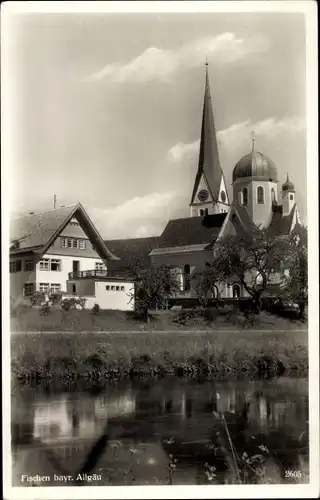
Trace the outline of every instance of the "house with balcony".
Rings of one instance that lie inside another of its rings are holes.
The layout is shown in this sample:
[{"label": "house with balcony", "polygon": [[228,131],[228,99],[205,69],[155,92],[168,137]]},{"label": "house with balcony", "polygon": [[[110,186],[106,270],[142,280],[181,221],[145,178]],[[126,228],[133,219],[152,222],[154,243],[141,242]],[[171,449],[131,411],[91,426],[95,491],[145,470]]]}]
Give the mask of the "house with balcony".
[{"label": "house with balcony", "polygon": [[[101,278],[110,283],[109,287],[120,286],[120,292],[115,300],[109,302],[114,303],[121,309],[126,308],[126,303],[122,303],[119,297],[123,297],[122,291],[128,287],[128,282],[120,278],[116,278],[115,286],[108,276],[108,262],[119,260],[117,256],[109,250],[82,205],[78,204],[54,209],[39,213],[31,213],[26,216],[13,221],[10,228],[10,260],[9,264],[10,278],[10,295],[12,307],[20,303],[30,303],[30,297],[36,292],[55,292],[70,293],[75,296],[90,288],[92,301],[102,306],[95,298],[94,292],[102,286],[94,282],[101,283]],[[104,307],[108,308],[108,301],[104,299]],[[67,285],[70,277],[75,278]]]}]

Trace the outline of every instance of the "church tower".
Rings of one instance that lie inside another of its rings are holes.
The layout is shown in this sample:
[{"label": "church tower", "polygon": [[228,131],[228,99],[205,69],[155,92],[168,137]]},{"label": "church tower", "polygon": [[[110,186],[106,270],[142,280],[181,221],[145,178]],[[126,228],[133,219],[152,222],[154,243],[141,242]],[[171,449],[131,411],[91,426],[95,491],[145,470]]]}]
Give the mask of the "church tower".
[{"label": "church tower", "polygon": [[212,107],[208,71],[208,64],[206,61],[206,76],[202,120],[200,146],[198,168],[192,193],[190,205],[190,212],[191,217],[228,212],[230,204],[227,192],[225,178],[220,164],[215,126]]},{"label": "church tower", "polygon": [[262,153],[257,151],[255,145],[255,138],[253,133],[252,140],[252,151],[240,159],[233,171],[233,199],[236,204],[245,207],[251,219],[257,227],[264,228],[268,227],[271,221],[273,213],[273,205],[278,205],[277,186],[277,170],[275,165],[272,160]]},{"label": "church tower", "polygon": [[282,198],[283,216],[286,216],[290,214],[296,202],[295,199],[295,189],[294,185],[289,179],[289,177],[287,173],[287,178],[285,183],[282,186]]}]

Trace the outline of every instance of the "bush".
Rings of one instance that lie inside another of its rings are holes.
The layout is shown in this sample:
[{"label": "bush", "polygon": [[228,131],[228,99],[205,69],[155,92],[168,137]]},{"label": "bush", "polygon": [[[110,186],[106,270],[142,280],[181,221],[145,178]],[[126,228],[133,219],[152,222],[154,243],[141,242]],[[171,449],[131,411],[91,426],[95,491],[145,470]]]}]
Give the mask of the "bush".
[{"label": "bush", "polygon": [[93,308],[92,309],[92,313],[95,314],[99,314],[100,312],[100,308],[99,304],[94,304]]}]

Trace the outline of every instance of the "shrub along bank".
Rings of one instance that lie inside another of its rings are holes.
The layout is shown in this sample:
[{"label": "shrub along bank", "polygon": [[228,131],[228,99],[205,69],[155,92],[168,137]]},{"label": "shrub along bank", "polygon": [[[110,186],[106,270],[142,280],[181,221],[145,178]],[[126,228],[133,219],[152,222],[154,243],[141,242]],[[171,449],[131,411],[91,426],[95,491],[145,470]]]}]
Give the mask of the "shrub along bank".
[{"label": "shrub along bank", "polygon": [[138,375],[162,375],[171,373],[183,376],[210,375],[217,377],[270,377],[282,374],[300,376],[306,376],[308,369],[307,331],[290,331],[284,332],[243,330],[242,332],[187,332],[182,333],[150,332],[105,334],[96,332],[90,333],[40,333],[34,334],[20,333],[11,335],[11,356],[13,377],[20,380],[43,379],[58,377],[67,381],[82,378],[98,380],[113,377],[122,377]]}]

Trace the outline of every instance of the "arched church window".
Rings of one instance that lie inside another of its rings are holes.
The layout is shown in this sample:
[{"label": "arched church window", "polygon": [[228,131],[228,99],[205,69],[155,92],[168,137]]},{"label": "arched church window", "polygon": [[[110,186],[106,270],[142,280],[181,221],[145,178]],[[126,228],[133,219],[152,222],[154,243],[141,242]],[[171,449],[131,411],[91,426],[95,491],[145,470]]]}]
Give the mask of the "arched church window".
[{"label": "arched church window", "polygon": [[184,287],[185,291],[190,291],[191,286],[190,271],[190,265],[188,264],[187,263],[184,267]]},{"label": "arched church window", "polygon": [[248,203],[248,189],[245,187],[244,186],[242,193],[242,202],[244,206],[245,204],[245,207]]},{"label": "arched church window", "polygon": [[233,288],[233,298],[239,298],[240,296],[240,289],[239,285],[234,285]]},{"label": "arched church window", "polygon": [[262,186],[258,186],[257,191],[257,200],[258,204],[264,204],[264,190]]},{"label": "arched church window", "polygon": [[202,209],[199,210],[199,215],[202,216],[204,216],[204,210]]},{"label": "arched church window", "polygon": [[290,199],[292,202],[293,198],[293,195],[291,193],[290,195]]},{"label": "arched church window", "polygon": [[208,208],[206,208],[204,212],[204,215],[208,215]]},{"label": "arched church window", "polygon": [[273,187],[271,190],[271,198],[273,203],[276,201],[275,190]]},{"label": "arched church window", "polygon": [[220,194],[221,198],[221,200],[224,204],[226,201],[226,195],[224,191],[221,191],[221,196]]}]

